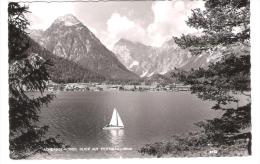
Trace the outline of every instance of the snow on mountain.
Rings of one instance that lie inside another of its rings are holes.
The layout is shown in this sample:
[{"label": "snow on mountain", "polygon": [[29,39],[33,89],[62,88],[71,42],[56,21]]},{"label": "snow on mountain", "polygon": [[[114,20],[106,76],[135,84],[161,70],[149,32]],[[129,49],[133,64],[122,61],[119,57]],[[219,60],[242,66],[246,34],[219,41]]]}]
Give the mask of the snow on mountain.
[{"label": "snow on mountain", "polygon": [[145,45],[137,42],[132,42],[128,40],[124,39],[120,39],[116,44],[113,49],[113,51],[116,55],[119,60],[130,70],[134,72],[140,76],[140,77],[145,76],[151,73],[151,71],[155,68],[154,65],[156,59],[154,58],[157,56],[157,52],[156,48],[148,46]]},{"label": "snow on mountain", "polygon": [[143,73],[139,76],[142,77],[146,77],[146,76],[148,72],[149,71],[146,71],[142,72]]},{"label": "snow on mountain", "polygon": [[[130,70],[137,74],[141,77],[149,77],[155,74],[164,74],[176,68],[181,68],[187,70],[194,68],[202,67],[206,66],[211,62],[217,60],[221,54],[203,54],[199,56],[192,56],[188,50],[181,49],[174,41],[173,38],[167,41],[159,48],[148,46],[141,43],[135,42],[130,41],[125,39],[121,39],[114,45],[113,51],[121,62]],[[138,63],[138,67],[134,67],[132,63]]]},{"label": "snow on mountain", "polygon": [[130,64],[129,68],[133,68],[133,66],[138,66],[139,64],[139,62],[135,60],[136,61],[133,61],[131,65]]},{"label": "snow on mountain", "polygon": [[195,68],[207,66],[210,62],[219,60],[221,53],[215,54],[205,53],[199,56],[192,56],[188,50],[181,49],[174,41],[173,39],[168,40],[160,48],[150,46],[137,42],[133,42],[126,39],[120,39],[115,45],[112,52],[106,48],[94,34],[74,16],[70,14],[57,18],[53,23],[46,31],[38,30],[30,30],[30,36],[42,46],[56,55],[77,63],[83,67],[93,71],[106,77],[112,79],[138,79],[137,74],[141,77],[150,77],[154,75],[166,73],[177,68],[188,70],[192,68]]}]

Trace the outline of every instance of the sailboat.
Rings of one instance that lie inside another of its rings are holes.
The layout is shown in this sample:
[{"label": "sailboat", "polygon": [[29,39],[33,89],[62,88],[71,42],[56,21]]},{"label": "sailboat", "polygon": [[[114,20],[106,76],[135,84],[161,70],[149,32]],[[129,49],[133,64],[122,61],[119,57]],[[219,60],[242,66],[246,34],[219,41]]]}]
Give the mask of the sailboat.
[{"label": "sailboat", "polygon": [[117,112],[116,108],[114,108],[112,116],[109,124],[103,127],[104,130],[116,129],[120,129],[124,128],[123,122],[122,121],[120,117],[118,112]]}]

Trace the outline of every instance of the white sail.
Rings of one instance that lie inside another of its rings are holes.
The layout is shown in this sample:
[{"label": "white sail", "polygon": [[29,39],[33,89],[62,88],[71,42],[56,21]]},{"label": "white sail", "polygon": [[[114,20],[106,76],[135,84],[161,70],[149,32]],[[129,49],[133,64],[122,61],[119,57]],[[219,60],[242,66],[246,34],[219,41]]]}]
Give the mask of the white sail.
[{"label": "white sail", "polygon": [[117,112],[115,108],[113,111],[113,112],[111,120],[109,124],[109,125],[116,126],[117,126]]},{"label": "white sail", "polygon": [[117,113],[117,124],[118,122],[117,126],[122,126],[123,127],[124,126],[122,121],[120,117],[118,111]]},{"label": "white sail", "polygon": [[115,108],[114,108],[111,119],[109,124],[102,128],[105,130],[116,129],[120,129],[124,128],[124,125],[119,115],[119,114]]}]

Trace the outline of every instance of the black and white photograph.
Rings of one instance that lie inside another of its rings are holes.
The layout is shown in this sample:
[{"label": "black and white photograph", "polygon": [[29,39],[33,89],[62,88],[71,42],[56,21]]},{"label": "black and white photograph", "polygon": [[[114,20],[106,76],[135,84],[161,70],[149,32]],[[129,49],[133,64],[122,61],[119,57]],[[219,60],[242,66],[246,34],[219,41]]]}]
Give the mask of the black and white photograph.
[{"label": "black and white photograph", "polygon": [[11,160],[51,160],[98,159],[120,159],[195,158],[231,157],[250,158],[254,153],[255,142],[253,128],[256,115],[252,113],[254,102],[252,84],[251,31],[251,9],[252,5],[250,0],[172,0],[168,1],[138,0],[127,1],[119,0],[96,1],[92,0],[50,1],[19,0],[6,2],[7,48],[6,58],[8,87],[5,100],[8,105],[5,116],[8,126],[8,138],[5,142],[8,146],[8,155]]}]

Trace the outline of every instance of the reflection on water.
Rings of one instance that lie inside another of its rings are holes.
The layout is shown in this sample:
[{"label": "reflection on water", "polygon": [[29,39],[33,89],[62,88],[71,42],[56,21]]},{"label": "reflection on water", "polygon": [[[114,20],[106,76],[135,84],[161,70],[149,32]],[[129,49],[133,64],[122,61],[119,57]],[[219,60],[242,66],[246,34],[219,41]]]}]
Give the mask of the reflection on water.
[{"label": "reflection on water", "polygon": [[[68,152],[60,155],[58,158],[65,158],[65,156],[71,158],[93,158],[128,157],[139,157],[138,149],[148,143],[164,140],[175,134],[186,133],[197,128],[192,124],[205,119],[209,119],[218,115],[217,111],[211,110],[212,102],[202,101],[195,96],[187,92],[180,92],[176,93],[172,92],[58,92],[55,100],[42,110],[40,121],[50,126],[49,131],[50,135],[55,135],[60,134],[64,141],[72,147],[80,148],[81,147],[106,147],[131,148],[134,150],[128,151],[104,151],[82,152]],[[124,129],[119,129],[103,130],[102,128],[109,122],[114,108],[118,108],[117,109],[125,126]]]},{"label": "reflection on water", "polygon": [[122,147],[123,146],[123,142],[125,137],[124,136],[124,130],[122,129],[112,129],[110,130],[105,130],[106,134],[106,136],[111,144],[118,147]]}]

